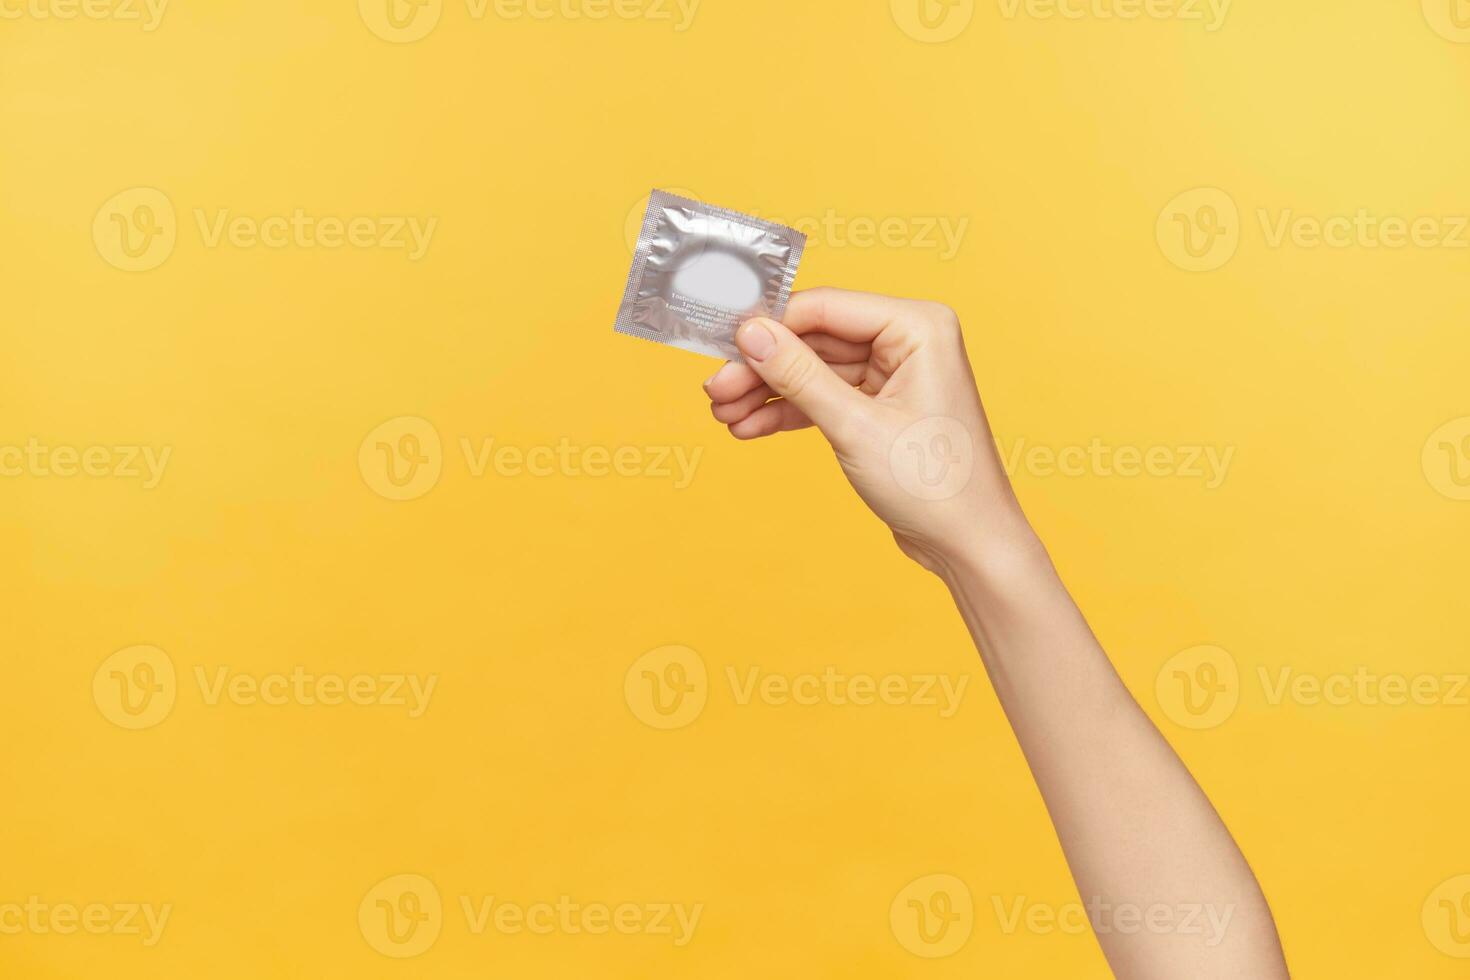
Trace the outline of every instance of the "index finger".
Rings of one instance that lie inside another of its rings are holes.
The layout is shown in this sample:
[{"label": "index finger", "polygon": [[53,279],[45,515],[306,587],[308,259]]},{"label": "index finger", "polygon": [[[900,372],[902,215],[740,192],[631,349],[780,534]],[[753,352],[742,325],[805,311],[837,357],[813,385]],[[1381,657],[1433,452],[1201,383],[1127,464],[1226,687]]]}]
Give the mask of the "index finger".
[{"label": "index finger", "polygon": [[819,330],[849,341],[861,343],[871,342],[902,313],[912,305],[913,301],[882,295],[828,287],[821,287],[793,293],[781,322],[798,335]]}]

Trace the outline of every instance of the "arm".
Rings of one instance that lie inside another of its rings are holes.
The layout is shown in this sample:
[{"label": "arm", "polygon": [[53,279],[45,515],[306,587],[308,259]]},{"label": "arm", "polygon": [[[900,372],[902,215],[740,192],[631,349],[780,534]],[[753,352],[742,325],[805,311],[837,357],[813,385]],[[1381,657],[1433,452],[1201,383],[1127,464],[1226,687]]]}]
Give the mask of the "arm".
[{"label": "arm", "polygon": [[783,323],[753,320],[736,337],[747,363],[726,365],[705,385],[715,415],[739,439],[753,439],[815,424],[824,433],[855,491],[892,530],[901,550],[945,582],[967,624],[1047,806],[1083,902],[1143,912],[1162,905],[1178,922],[1189,908],[1203,906],[1228,923],[1223,930],[1096,930],[1114,975],[1127,980],[1235,978],[1274,980],[1288,976],[1271,913],[1250,868],[1203,791],[1126,689],[1051,565],[1044,548],[1025,520],[998,457],[953,312],[937,305],[823,288],[794,295]]}]

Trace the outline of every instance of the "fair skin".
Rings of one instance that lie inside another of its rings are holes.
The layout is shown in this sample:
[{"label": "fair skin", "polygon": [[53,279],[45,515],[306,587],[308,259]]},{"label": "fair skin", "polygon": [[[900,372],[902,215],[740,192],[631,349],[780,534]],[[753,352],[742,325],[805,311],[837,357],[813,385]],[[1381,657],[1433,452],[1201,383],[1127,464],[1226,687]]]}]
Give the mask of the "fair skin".
[{"label": "fair skin", "polygon": [[743,325],[735,338],[747,362],[726,364],[704,385],[715,416],[739,440],[758,439],[813,426],[821,431],[858,496],[892,531],[901,551],[943,580],[958,605],[1036,781],[1084,903],[1178,910],[1201,905],[1231,918],[1222,938],[1208,930],[1099,929],[1097,937],[1114,975],[1125,980],[1278,980],[1289,977],[1277,932],[1263,892],[1224,823],[1190,773],[1129,693],[1052,566],[1046,551],[1021,510],[997,453],[954,313],[942,305],[832,289],[796,293],[780,323],[762,318]]}]

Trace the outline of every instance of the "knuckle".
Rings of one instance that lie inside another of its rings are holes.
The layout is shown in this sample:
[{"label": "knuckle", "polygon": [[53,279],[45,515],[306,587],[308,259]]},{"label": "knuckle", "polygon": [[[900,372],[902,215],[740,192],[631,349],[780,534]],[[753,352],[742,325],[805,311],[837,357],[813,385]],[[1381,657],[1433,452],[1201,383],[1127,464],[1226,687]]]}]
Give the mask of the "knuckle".
[{"label": "knuckle", "polygon": [[951,306],[938,302],[927,302],[925,312],[926,319],[934,330],[938,333],[945,336],[957,336],[960,332],[960,322],[958,314]]},{"label": "knuckle", "polygon": [[786,357],[776,366],[774,387],[788,398],[798,398],[807,390],[814,380],[816,371],[814,358],[795,352]]}]

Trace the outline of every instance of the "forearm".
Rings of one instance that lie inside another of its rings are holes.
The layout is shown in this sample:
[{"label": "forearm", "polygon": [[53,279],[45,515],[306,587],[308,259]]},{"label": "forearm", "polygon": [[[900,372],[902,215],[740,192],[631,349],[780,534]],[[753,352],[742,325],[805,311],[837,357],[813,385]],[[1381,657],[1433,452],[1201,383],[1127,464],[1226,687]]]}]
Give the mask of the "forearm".
[{"label": "forearm", "polygon": [[1008,532],[1006,544],[964,548],[940,569],[971,632],[1047,806],[1081,896],[1093,913],[1100,943],[1117,977],[1167,980],[1236,977],[1269,980],[1287,975],[1270,911],[1250,869],[1215,810],[1178,757],[1130,695],[1055,572],[1040,542],[1025,529]]}]

